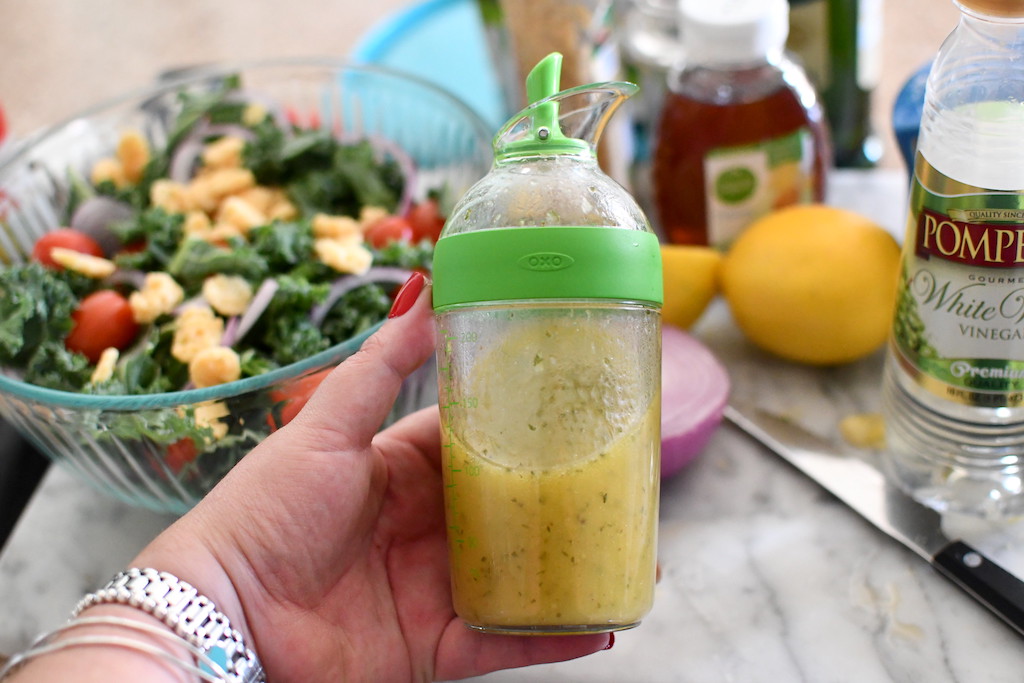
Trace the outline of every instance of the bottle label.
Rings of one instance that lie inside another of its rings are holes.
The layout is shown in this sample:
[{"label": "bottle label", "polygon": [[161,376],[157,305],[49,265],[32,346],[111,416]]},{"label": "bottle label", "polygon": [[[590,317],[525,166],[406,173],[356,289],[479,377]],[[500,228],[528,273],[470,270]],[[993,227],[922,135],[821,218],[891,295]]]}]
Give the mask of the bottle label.
[{"label": "bottle label", "polygon": [[805,126],[790,133],[748,145],[712,149],[704,158],[705,195],[707,204],[708,243],[719,248],[726,248],[751,222],[777,208],[800,202],[810,202],[813,198],[813,141],[810,130]]},{"label": "bottle label", "polygon": [[1024,405],[1024,193],[998,192],[957,183],[939,173],[918,155],[919,172],[913,183],[892,338],[902,365],[921,386],[941,398],[969,406],[992,407]]}]

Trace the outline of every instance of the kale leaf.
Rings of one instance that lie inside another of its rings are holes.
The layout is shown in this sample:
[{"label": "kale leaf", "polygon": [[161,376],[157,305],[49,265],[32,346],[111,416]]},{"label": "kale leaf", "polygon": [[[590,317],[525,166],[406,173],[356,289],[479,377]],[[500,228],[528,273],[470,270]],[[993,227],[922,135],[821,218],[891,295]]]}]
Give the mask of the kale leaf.
[{"label": "kale leaf", "polygon": [[341,342],[369,328],[385,317],[390,309],[392,302],[385,289],[375,284],[368,284],[348,292],[337,300],[324,319],[321,330],[330,339],[332,344]]},{"label": "kale leaf", "polygon": [[276,221],[268,225],[256,227],[249,231],[248,236],[251,246],[265,261],[271,272],[286,272],[302,264],[311,261],[314,239],[311,223],[307,220],[299,222],[288,222]]},{"label": "kale leaf", "polygon": [[258,183],[284,187],[291,200],[305,215],[319,212],[356,217],[364,206],[377,206],[393,212],[396,208],[404,183],[403,175],[397,162],[388,156],[379,161],[377,152],[369,142],[341,143],[326,129],[295,129],[290,136],[269,121],[254,127],[256,138],[247,144],[244,153],[244,164],[253,171]]},{"label": "kale leaf", "polygon": [[149,394],[180,390],[188,381],[188,367],[171,355],[171,347],[173,339],[173,324],[151,326],[144,337],[140,340],[127,352],[123,354],[111,378],[103,382],[85,387],[87,393],[112,395],[131,394]]},{"label": "kale leaf", "polygon": [[314,305],[325,300],[329,292],[329,284],[315,283],[285,275],[277,279],[279,287],[256,326],[246,339],[262,350],[277,364],[284,365],[297,361],[324,350],[330,346],[330,341],[309,319],[309,314]]},{"label": "kale leaf", "polygon": [[111,229],[124,245],[144,245],[143,249],[121,253],[116,256],[115,261],[119,267],[144,271],[164,271],[177,252],[184,235],[183,229],[184,215],[176,213],[170,214],[158,206],[139,213],[134,219],[111,225]]},{"label": "kale leaf", "polygon": [[56,272],[35,263],[8,267],[0,272],[0,363],[23,368],[27,366],[33,354],[41,350],[47,342],[62,342],[72,326],[71,315],[77,305],[77,299],[67,280]]},{"label": "kale leaf", "polygon": [[78,391],[89,382],[93,369],[89,361],[84,355],[67,350],[62,341],[48,340],[40,345],[29,358],[25,368],[24,381],[40,386],[65,391]]},{"label": "kale leaf", "polygon": [[159,444],[169,444],[190,437],[196,444],[202,444],[213,440],[213,433],[210,427],[199,427],[190,411],[179,412],[173,409],[154,409],[110,414],[106,422],[106,429],[96,432],[98,441],[109,435],[125,440],[147,440]]},{"label": "kale leaf", "polygon": [[372,250],[373,256],[373,263],[378,266],[391,266],[403,268],[430,271],[432,264],[434,245],[428,240],[423,240],[416,244],[410,244],[398,241],[392,241],[382,248]]},{"label": "kale leaf", "polygon": [[[204,119],[212,123],[241,123],[247,103],[230,96],[233,91],[237,92],[241,85],[240,75],[234,74],[211,83],[211,89],[207,91],[181,90],[177,96],[180,108],[168,137],[167,149],[172,150],[195,130],[196,126]],[[167,175],[165,169],[161,175]]]},{"label": "kale leaf", "polygon": [[172,259],[166,264],[165,269],[190,294],[199,291],[205,278],[217,274],[238,275],[251,282],[260,282],[268,276],[269,268],[266,259],[250,244],[242,238],[231,238],[226,248],[200,239],[188,239],[182,242]]}]

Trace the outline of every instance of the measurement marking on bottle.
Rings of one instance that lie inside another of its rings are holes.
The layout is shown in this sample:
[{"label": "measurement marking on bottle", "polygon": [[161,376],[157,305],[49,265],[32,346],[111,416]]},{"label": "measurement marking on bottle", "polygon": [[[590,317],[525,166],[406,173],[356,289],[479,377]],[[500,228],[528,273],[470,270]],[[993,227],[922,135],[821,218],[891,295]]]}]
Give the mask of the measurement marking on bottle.
[{"label": "measurement marking on bottle", "polygon": [[442,448],[446,456],[444,463],[445,475],[445,499],[446,517],[451,523],[447,526],[451,552],[461,554],[465,547],[472,547],[466,541],[464,528],[452,520],[459,520],[461,504],[460,487],[466,485],[458,478],[469,475],[455,450],[454,421],[468,406],[468,400],[459,394],[459,389],[453,382],[456,370],[452,362],[452,354],[459,344],[477,340],[476,332],[458,334],[448,329],[441,329],[438,334],[440,349],[437,371],[443,385],[439,403],[443,427]]}]

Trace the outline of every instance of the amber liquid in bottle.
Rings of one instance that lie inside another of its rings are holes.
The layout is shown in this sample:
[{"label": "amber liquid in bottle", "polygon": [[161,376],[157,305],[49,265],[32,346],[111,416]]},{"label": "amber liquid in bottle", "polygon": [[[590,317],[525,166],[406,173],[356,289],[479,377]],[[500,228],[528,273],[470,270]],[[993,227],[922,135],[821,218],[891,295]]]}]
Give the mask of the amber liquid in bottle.
[{"label": "amber liquid in bottle", "polygon": [[792,163],[775,176],[788,176],[772,190],[768,207],[762,206],[762,212],[798,202],[823,201],[826,169],[830,163],[827,131],[822,110],[810,85],[801,71],[794,76],[785,68],[765,65],[756,68],[723,72],[719,70],[697,68],[679,73],[666,97],[658,126],[652,170],[656,210],[665,238],[672,243],[704,245],[719,242],[709,232],[709,192],[715,191],[707,182],[707,159],[716,150],[754,147],[795,134],[803,138],[796,167]]}]

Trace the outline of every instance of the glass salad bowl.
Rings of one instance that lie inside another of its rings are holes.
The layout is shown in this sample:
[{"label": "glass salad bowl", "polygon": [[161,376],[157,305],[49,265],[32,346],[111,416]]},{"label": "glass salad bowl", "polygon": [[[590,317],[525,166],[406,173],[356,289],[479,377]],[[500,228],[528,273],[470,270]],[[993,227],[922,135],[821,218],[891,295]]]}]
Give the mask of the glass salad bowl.
[{"label": "glass salad bowl", "polygon": [[[491,166],[490,133],[477,114],[442,88],[395,70],[324,60],[298,59],[197,66],[168,73],[152,86],[97,106],[29,138],[0,162],[0,415],[47,456],[105,492],[128,503],[163,512],[182,513],[196,503],[253,446],[293,417],[327,372],[357,350],[386,316],[392,294],[414,268],[429,268],[432,243],[448,208]],[[405,383],[388,422],[436,401],[436,375],[428,365]],[[213,379],[195,370],[201,350],[212,347],[227,360],[228,373]],[[214,332],[184,334],[183,312],[200,310]],[[119,305],[95,309],[90,323],[86,302],[96,290]],[[223,164],[233,169],[217,182],[198,182]],[[67,229],[90,238],[84,246],[67,238]],[[187,338],[213,339],[188,352]],[[248,204],[227,206],[241,196]],[[115,334],[122,321],[130,332]]]}]

